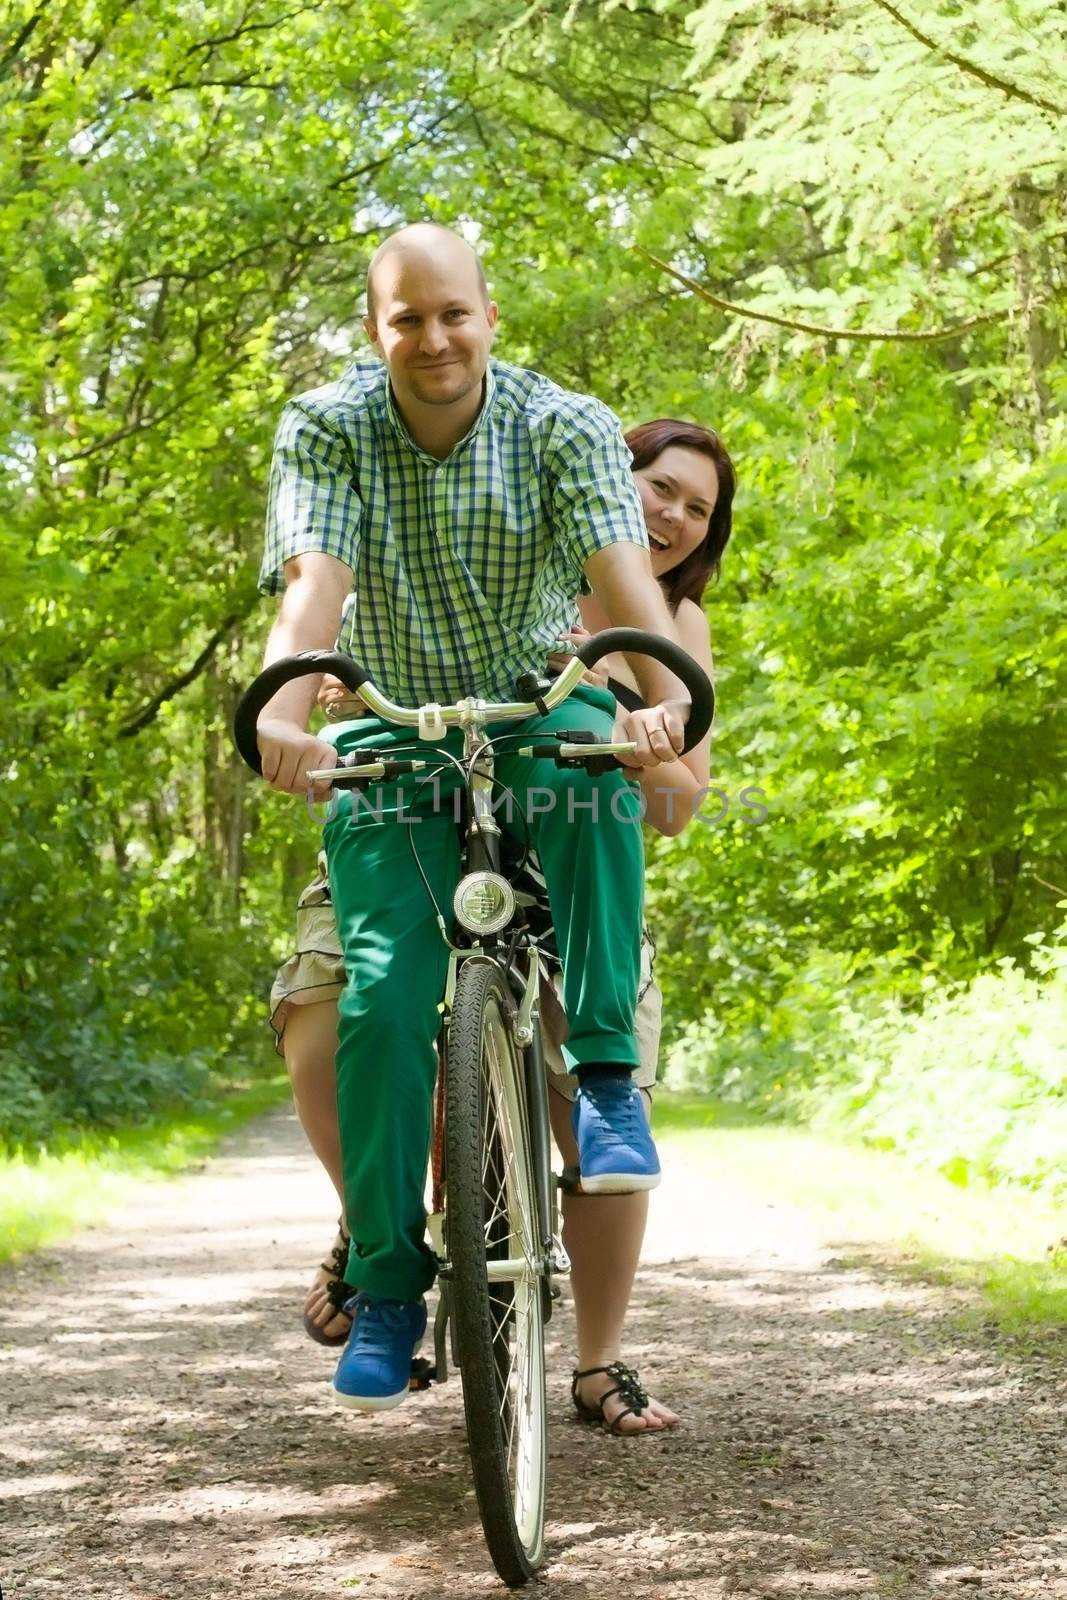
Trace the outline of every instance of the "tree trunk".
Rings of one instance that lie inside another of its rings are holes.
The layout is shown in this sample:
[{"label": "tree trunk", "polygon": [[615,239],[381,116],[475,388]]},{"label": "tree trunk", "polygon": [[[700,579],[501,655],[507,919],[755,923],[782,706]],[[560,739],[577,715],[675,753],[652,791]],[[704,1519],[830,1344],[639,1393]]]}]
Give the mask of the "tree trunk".
[{"label": "tree trunk", "polygon": [[[1016,257],[1016,280],[1018,285],[1030,381],[1031,401],[1036,423],[1040,427],[1055,410],[1052,391],[1047,379],[1047,371],[1059,353],[1059,335],[1050,311],[1053,271],[1048,240],[1022,243]],[[1012,213],[1017,225],[1032,241],[1047,219],[1045,201],[1051,198],[1025,179],[1014,188],[1012,195]]]}]

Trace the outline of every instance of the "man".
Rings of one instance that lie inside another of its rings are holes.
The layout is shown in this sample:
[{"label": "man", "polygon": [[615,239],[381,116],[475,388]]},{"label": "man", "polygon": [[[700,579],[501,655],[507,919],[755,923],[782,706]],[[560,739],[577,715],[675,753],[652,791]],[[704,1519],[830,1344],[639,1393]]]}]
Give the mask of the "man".
[{"label": "man", "polygon": [[[265,659],[333,645],[346,595],[358,592],[343,638],[380,688],[400,703],[450,702],[469,694],[512,700],[520,672],[539,669],[552,645],[575,621],[574,597],[584,573],[612,623],[677,637],[660,589],[651,573],[645,527],[617,420],[601,403],[489,358],[498,315],[476,255],[457,234],[421,223],[390,236],[370,262],[365,330],[380,361],[355,363],[342,378],[287,405],[275,441],[262,588],[285,591]],[[357,1287],[353,1328],[333,1382],[340,1401],[360,1409],[383,1409],[405,1398],[410,1359],[425,1328],[424,1292],[433,1281],[433,1259],[424,1242],[423,1194],[439,1014],[447,954],[396,803],[388,815],[343,809],[323,833],[349,984],[340,1004],[337,1080],[347,1212],[355,1236],[346,1279]],[[633,799],[621,773],[594,778],[506,752],[498,755],[497,776],[516,792],[546,787],[567,804],[529,819],[547,881],[564,965],[569,1063],[580,1079],[575,1118],[583,1177],[605,1192],[629,1192],[658,1183],[658,1160],[630,1073],[638,1058],[633,1038],[643,876],[640,831],[617,798]],[[304,678],[280,691],[259,721],[264,776],[279,790],[303,794],[307,770],[335,765],[336,749],[306,732],[318,680]],[[622,717],[618,736],[636,741],[635,766],[657,765],[681,749],[686,702],[676,679],[647,657],[632,662],[649,708]],[[459,867],[456,833],[449,805],[418,828],[418,856],[439,904],[449,907]],[[612,732],[611,698],[590,689],[553,713],[556,725]],[[402,737],[362,727],[338,738],[338,748]]]}]

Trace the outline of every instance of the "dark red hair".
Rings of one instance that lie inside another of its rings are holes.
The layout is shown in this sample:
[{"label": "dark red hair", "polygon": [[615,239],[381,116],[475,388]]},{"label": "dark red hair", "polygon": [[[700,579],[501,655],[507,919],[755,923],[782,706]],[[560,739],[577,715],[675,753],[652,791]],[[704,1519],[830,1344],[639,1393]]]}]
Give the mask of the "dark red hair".
[{"label": "dark red hair", "polygon": [[707,534],[701,544],[676,567],[659,579],[673,613],[683,599],[689,599],[700,605],[707,583],[719,574],[722,556],[730,537],[732,524],[732,506],[736,488],[736,475],[729,456],[717,435],[711,430],[702,426],[673,419],[657,419],[635,426],[624,435],[632,456],[632,471],[648,468],[670,446],[687,449],[709,456],[715,467],[718,485],[716,501],[709,517]]}]

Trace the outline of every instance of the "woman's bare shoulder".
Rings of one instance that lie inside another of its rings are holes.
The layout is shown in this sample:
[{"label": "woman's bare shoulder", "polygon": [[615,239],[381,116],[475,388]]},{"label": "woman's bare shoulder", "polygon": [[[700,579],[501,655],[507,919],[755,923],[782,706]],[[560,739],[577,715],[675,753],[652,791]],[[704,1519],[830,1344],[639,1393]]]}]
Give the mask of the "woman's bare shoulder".
[{"label": "woman's bare shoulder", "polygon": [[681,638],[689,642],[706,641],[710,640],[710,626],[706,615],[702,608],[693,601],[687,598],[680,600],[675,618]]}]

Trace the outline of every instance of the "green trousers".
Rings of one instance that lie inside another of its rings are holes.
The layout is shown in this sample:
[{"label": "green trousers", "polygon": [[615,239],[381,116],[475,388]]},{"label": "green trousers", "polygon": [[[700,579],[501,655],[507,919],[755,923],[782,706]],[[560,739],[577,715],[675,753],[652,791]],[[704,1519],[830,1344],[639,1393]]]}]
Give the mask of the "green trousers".
[{"label": "green trousers", "polygon": [[[323,831],[330,881],[348,982],[340,1000],[337,1090],[346,1209],[353,1240],[346,1280],[376,1297],[412,1300],[424,1293],[434,1279],[434,1259],[425,1242],[424,1189],[431,1134],[432,1100],[448,953],[412,852],[412,844],[452,933],[452,898],[460,873],[460,838],[455,819],[456,776],[452,765],[433,785],[414,775],[359,795],[346,795]],[[519,739],[510,737],[496,751],[497,819],[503,831],[524,843],[527,825],[546,879],[564,975],[564,1002],[569,1021],[568,1066],[597,1061],[637,1065],[633,1023],[638,983],[644,871],[638,792],[619,770],[597,777],[512,753]],[[609,738],[615,710],[611,695],[584,686],[545,719],[497,725],[490,732],[535,739],[551,728],[585,728]],[[365,718],[356,727],[338,730],[337,747],[343,754],[364,744],[417,743],[412,733]],[[416,753],[434,765],[437,746],[425,742]],[[443,747],[460,754],[463,737],[454,731]]]}]

